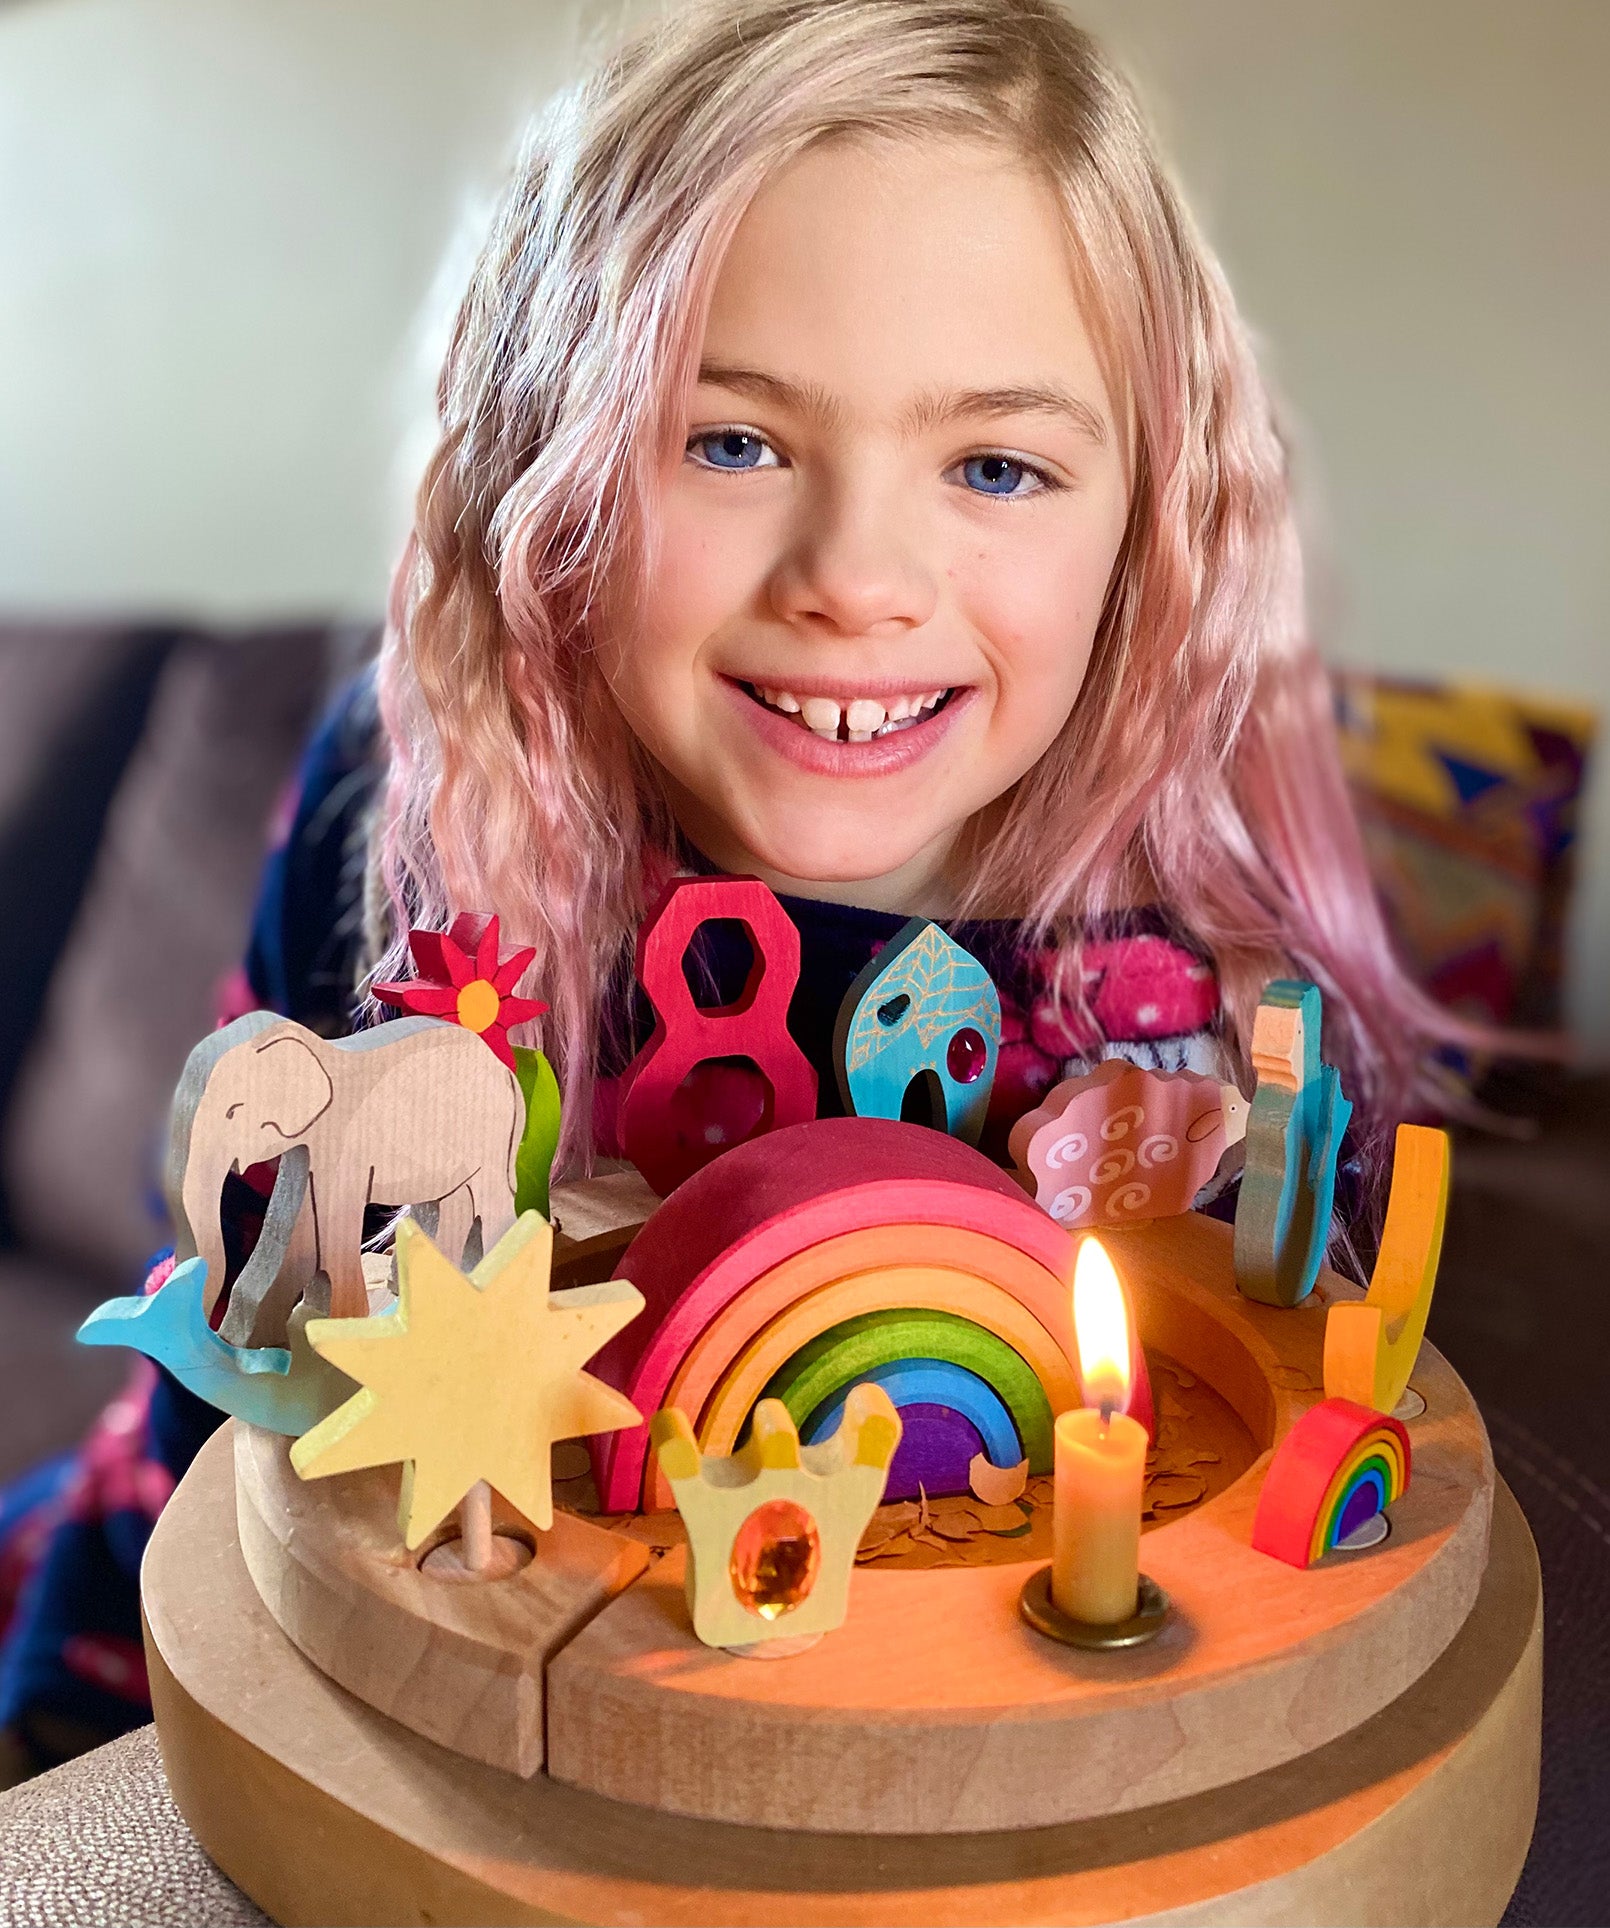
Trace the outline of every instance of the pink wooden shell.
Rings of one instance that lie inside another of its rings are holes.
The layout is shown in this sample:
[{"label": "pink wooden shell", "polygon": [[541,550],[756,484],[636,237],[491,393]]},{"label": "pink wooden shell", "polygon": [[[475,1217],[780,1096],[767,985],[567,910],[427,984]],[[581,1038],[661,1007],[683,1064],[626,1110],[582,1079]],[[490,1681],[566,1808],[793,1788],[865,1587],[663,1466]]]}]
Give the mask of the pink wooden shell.
[{"label": "pink wooden shell", "polygon": [[1228,1142],[1222,1084],[1217,1080],[1189,1071],[1156,1073],[1113,1058],[1087,1074],[1058,1084],[1013,1126],[1007,1145],[1021,1181],[1053,1219],[1071,1228],[1119,1224],[1182,1213],[1215,1172]]}]

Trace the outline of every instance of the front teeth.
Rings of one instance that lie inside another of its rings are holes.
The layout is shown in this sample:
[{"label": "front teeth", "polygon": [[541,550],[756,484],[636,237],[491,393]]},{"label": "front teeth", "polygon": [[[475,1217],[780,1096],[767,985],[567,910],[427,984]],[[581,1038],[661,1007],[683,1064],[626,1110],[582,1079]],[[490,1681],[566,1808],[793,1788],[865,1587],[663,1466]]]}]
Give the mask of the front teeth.
[{"label": "front teeth", "polygon": [[837,739],[841,716],[841,707],[836,700],[820,697],[810,697],[799,704],[799,711],[805,724],[812,732],[824,737]]},{"label": "front teeth", "polygon": [[887,720],[885,705],[875,700],[857,699],[850,703],[845,712],[845,721],[850,742],[869,742],[876,732],[883,728]]},{"label": "front teeth", "polygon": [[942,688],[915,695],[894,696],[887,704],[874,699],[860,698],[844,701],[815,695],[801,700],[785,689],[753,685],[765,705],[788,715],[798,715],[803,725],[826,740],[839,740],[841,725],[850,743],[865,743],[899,725],[910,723],[936,707],[946,691]]}]

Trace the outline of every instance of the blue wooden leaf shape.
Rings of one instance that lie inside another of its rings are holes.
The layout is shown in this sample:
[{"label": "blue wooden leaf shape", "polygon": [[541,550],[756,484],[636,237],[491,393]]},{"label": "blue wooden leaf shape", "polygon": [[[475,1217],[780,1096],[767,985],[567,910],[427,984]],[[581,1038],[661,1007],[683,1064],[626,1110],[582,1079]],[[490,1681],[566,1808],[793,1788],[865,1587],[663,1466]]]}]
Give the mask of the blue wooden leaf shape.
[{"label": "blue wooden leaf shape", "polygon": [[1324,1258],[1330,1227],[1338,1156],[1352,1106],[1342,1094],[1337,1070],[1320,1062],[1321,996],[1315,984],[1300,980],[1274,980],[1265,988],[1259,1012],[1296,1014],[1296,1047],[1292,1067],[1297,1087],[1291,1090],[1283,1073],[1272,1075],[1261,1069],[1249,1112],[1245,1164],[1235,1219],[1234,1263],[1237,1286],[1244,1295],[1270,1305],[1293,1307],[1310,1294]]},{"label": "blue wooden leaf shape", "polygon": [[920,1077],[927,1085],[936,1116],[950,1134],[976,1144],[984,1123],[999,1053],[1000,1007],[995,985],[981,963],[931,921],[915,917],[863,968],[844,998],[835,1027],[834,1056],[842,1100],[849,1114],[899,1119],[909,1086]]}]

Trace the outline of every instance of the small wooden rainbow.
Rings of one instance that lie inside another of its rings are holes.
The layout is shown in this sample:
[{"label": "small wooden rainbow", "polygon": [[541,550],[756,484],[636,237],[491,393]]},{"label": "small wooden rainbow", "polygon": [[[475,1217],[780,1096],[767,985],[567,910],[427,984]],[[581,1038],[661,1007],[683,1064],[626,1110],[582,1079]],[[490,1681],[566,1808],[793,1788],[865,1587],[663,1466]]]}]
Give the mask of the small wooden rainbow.
[{"label": "small wooden rainbow", "polygon": [[1409,1436],[1401,1423],[1350,1400],[1335,1398],[1317,1404],[1292,1428],[1276,1452],[1267,1473],[1254,1520],[1252,1542],[1256,1549],[1298,1567],[1308,1567],[1398,1499],[1409,1483],[1411,1464]]}]

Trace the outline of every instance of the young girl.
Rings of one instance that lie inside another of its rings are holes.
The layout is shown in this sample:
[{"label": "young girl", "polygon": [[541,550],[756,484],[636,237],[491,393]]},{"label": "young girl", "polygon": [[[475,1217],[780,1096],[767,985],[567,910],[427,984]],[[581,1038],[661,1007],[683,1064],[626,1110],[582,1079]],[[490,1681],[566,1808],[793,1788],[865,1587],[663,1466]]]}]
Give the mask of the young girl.
[{"label": "young girl", "polygon": [[[439,392],[442,429],[395,586],[375,716],[364,688],[314,747],[296,830],[267,883],[249,970],[255,998],[326,1029],[346,1028],[360,976],[403,977],[407,928],[491,910],[536,957],[524,987],[552,1005],[538,1035],[565,1092],[564,1165],[612,1148],[612,1086],[648,1021],[629,984],[633,934],[664,880],[683,870],[759,875],[801,927],[803,970],[789,1021],[832,1103],[831,1019],[852,977],[911,914],[940,918],[996,973],[1006,1016],[996,1135],[1057,1077],[1107,1053],[1246,1076],[1251,1011],[1271,975],[1311,976],[1326,995],[1326,1055],[1340,1066],[1367,1153],[1419,1097],[1427,1045],[1453,1032],[1393,964],[1339,770],[1323,674],[1306,641],[1284,450],[1229,290],[1178,200],[1127,87],[1051,0],[718,0],[676,11],[555,104],[511,182],[459,315]],[[66,1628],[136,1631],[130,1564],[100,1561],[93,1600],[61,1535],[104,1530],[92,1507],[62,1528],[14,1652],[0,1717],[128,1726],[140,1713],[73,1672]],[[165,1381],[136,1446],[179,1472],[205,1423]],[[701,1093],[716,1132],[739,1136],[752,1112],[741,1066]],[[743,966],[713,930],[704,961],[719,996]],[[360,850],[373,822],[367,946],[355,912]]]},{"label": "young girl", "polygon": [[[854,968],[908,914],[996,922],[990,956],[1048,1060],[1171,1037],[1157,1061],[1201,1063],[1209,1037],[1244,1076],[1250,1015],[1269,976],[1310,975],[1327,997],[1327,1040],[1372,1144],[1413,1101],[1426,1045],[1444,1026],[1392,963],[1339,770],[1323,673],[1306,640],[1284,451],[1228,288],[1173,190],[1127,87],[1052,0],[728,0],[677,12],[556,104],[511,184],[459,315],[440,388],[442,429],[396,586],[380,681],[390,760],[377,844],[386,976],[400,973],[405,928],[468,907],[498,910],[508,936],[538,949],[529,980],[554,1007],[541,1040],[561,1072],[569,1161],[587,1151],[596,1075],[621,1059],[619,977],[637,924],[663,877],[686,866],[754,873],[784,894],[805,931],[844,931]],[[805,1000],[830,1007],[845,985],[819,976]],[[1158,936],[1114,951],[1116,931]]]}]

